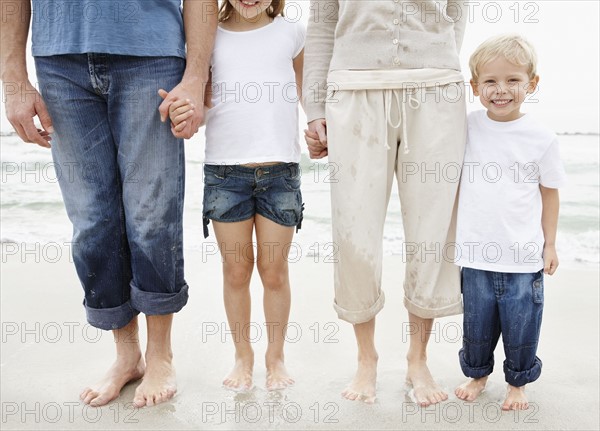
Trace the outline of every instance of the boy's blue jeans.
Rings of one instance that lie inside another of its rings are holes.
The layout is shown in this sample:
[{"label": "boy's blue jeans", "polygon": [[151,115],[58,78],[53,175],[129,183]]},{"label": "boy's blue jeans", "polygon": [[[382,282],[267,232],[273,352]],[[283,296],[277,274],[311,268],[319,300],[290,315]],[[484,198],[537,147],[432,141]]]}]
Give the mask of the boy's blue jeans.
[{"label": "boy's blue jeans", "polygon": [[53,122],[52,154],[67,213],[73,225],[73,259],[85,293],[84,304],[89,324],[107,330],[124,327],[139,311],[149,315],[163,315],[179,311],[187,303],[188,291],[183,269],[182,218],[184,191],[184,142],[172,136],[169,123],[161,123],[158,108],[162,100],[157,93],[159,87],[169,91],[181,81],[186,60],[175,57],[141,57],[100,54],[70,54],[35,58],[39,86]]},{"label": "boy's blue jeans", "polygon": [[537,380],[541,373],[542,362],[536,355],[542,318],[543,304],[543,270],[536,273],[502,273],[466,268],[462,268],[462,282],[464,309],[463,346],[459,353],[461,367],[466,377],[479,378],[492,374],[494,363],[494,351],[501,333],[505,350],[504,372],[506,382],[513,386],[518,387]]}]

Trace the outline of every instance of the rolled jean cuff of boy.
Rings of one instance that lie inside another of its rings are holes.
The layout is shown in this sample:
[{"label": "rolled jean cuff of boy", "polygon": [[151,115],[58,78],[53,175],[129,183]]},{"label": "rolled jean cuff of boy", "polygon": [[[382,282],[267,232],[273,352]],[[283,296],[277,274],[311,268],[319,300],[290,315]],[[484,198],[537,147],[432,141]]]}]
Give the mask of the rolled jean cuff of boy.
[{"label": "rolled jean cuff of boy", "polygon": [[520,387],[532,382],[536,381],[541,375],[542,363],[540,359],[536,356],[533,366],[529,369],[524,371],[517,371],[511,370],[507,365],[505,360],[504,367],[505,381],[512,386],[516,387]]},{"label": "rolled jean cuff of boy", "polygon": [[163,315],[175,313],[181,310],[186,304],[188,300],[188,285],[184,284],[178,292],[169,293],[149,292],[143,291],[130,282],[131,292],[131,303],[134,308],[147,315]]},{"label": "rolled jean cuff of boy", "polygon": [[382,290],[380,295],[373,305],[367,309],[358,311],[353,311],[347,310],[341,307],[336,303],[333,304],[334,308],[337,313],[339,318],[352,324],[358,324],[367,322],[373,319],[382,309],[384,305],[385,301],[385,296]]},{"label": "rolled jean cuff of boy", "polygon": [[87,306],[84,300],[84,306],[86,310],[87,320],[89,324],[97,328],[105,330],[114,330],[122,328],[128,324],[138,313],[140,312],[133,308],[131,302],[129,301],[117,307],[97,309]]},{"label": "rolled jean cuff of boy", "polygon": [[460,365],[464,375],[467,377],[476,379],[484,377],[490,375],[493,371],[494,363],[493,358],[490,363],[484,366],[480,367],[471,367],[466,361],[464,357],[464,347],[459,352],[459,359]]}]

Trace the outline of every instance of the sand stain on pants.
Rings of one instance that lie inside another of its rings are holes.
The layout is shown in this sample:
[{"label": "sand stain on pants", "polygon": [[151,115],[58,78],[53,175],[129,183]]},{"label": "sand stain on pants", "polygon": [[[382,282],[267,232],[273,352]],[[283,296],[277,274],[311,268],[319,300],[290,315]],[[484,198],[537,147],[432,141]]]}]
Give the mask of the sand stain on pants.
[{"label": "sand stain on pants", "polygon": [[354,324],[369,321],[382,309],[385,301],[381,286],[383,229],[394,176],[398,184],[405,235],[405,306],[410,312],[423,318],[434,318],[462,313],[459,268],[453,263],[455,234],[457,194],[466,140],[465,88],[461,82],[447,85],[416,89],[344,90],[333,92],[328,99],[326,115],[327,122],[329,161],[336,169],[331,186],[333,239],[339,250],[334,272],[335,292],[335,308],[340,318]]}]

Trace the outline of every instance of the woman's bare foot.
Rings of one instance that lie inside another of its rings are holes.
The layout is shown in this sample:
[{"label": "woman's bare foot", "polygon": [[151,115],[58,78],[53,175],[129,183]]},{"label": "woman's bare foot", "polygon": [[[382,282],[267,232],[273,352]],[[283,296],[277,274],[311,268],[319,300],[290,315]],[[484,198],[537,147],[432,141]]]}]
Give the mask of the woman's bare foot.
[{"label": "woman's bare foot", "polygon": [[485,388],[488,376],[476,379],[470,379],[456,388],[455,391],[455,395],[460,399],[467,401],[473,401],[482,393]]},{"label": "woman's bare foot", "polygon": [[373,404],[376,399],[376,389],[377,367],[378,357],[368,359],[359,359],[358,366],[354,379],[352,381],[342,393],[342,396],[347,399],[352,401],[357,400],[362,401],[368,404]]},{"label": "woman's bare foot", "polygon": [[525,386],[519,387],[515,387],[508,384],[507,396],[503,404],[502,409],[506,411],[511,410],[525,410],[529,408],[528,401],[525,394]]},{"label": "woman's bare foot", "polygon": [[229,389],[240,391],[247,391],[252,389],[253,385],[253,367],[254,359],[253,352],[242,355],[236,355],[236,359],[234,367],[230,373],[223,380],[223,386]]},{"label": "woman's bare foot", "polygon": [[291,377],[288,372],[282,359],[275,359],[273,360],[266,360],[266,388],[270,391],[283,389],[287,387],[291,386],[296,382]]},{"label": "woman's bare foot", "polygon": [[145,406],[149,407],[167,401],[173,397],[177,390],[176,377],[175,370],[172,364],[172,359],[171,355],[151,356],[147,355],[146,359],[147,363],[147,367],[142,382],[138,387],[135,392],[133,403],[136,407],[140,408]]},{"label": "woman's bare foot", "polygon": [[449,397],[437,384],[434,380],[429,370],[425,359],[418,359],[414,360],[408,359],[408,366],[406,379],[407,385],[411,386],[410,394],[414,402],[424,407],[444,401]]},{"label": "woman's bare foot", "polygon": [[134,356],[118,358],[110,368],[102,380],[91,386],[85,388],[80,394],[80,398],[84,403],[94,407],[99,407],[107,404],[118,397],[122,388],[130,382],[138,380],[144,376],[145,369],[143,360],[141,357],[141,352],[138,352],[137,357]]}]

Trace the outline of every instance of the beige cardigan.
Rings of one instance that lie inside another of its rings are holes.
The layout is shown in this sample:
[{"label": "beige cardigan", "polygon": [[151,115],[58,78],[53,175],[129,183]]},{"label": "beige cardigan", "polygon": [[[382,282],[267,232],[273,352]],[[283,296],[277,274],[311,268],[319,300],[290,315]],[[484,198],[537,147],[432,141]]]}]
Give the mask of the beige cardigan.
[{"label": "beige cardigan", "polygon": [[310,15],[306,40],[303,84],[304,106],[309,122],[318,118],[325,118],[325,103],[327,87],[327,76],[330,70],[386,70],[436,68],[460,71],[459,52],[468,18],[467,1],[438,1],[428,0],[416,1],[394,0],[311,0]]}]

